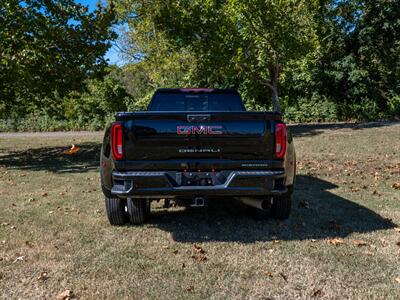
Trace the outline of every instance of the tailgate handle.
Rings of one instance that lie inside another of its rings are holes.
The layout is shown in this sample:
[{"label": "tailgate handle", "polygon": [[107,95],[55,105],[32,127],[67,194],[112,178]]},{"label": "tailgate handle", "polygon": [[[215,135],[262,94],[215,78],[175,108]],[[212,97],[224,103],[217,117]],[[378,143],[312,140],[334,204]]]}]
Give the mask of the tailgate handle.
[{"label": "tailgate handle", "polygon": [[187,115],[187,121],[190,122],[202,122],[209,121],[210,119],[210,115],[208,114],[197,114],[195,115]]}]

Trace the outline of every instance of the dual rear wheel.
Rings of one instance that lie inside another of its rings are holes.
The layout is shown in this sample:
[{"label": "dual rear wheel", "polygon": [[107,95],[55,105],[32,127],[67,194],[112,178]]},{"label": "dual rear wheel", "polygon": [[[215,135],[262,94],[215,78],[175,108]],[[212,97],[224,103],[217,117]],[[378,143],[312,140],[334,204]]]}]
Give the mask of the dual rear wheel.
[{"label": "dual rear wheel", "polygon": [[[115,225],[119,226],[123,225],[129,221],[132,225],[138,225],[142,224],[148,220],[150,216],[150,201],[146,199],[140,199],[132,198],[122,199],[115,197],[105,197],[105,202],[108,219],[111,225]],[[290,215],[292,203],[292,187],[287,193],[279,197],[274,198],[270,210],[262,210],[251,207],[249,207],[253,216],[258,219],[264,219],[270,217],[280,220],[286,220]]]},{"label": "dual rear wheel", "polygon": [[105,197],[105,201],[107,216],[109,221],[111,225],[115,225],[119,226],[123,225],[129,221],[132,225],[138,225],[142,224],[148,220],[150,216],[150,201],[146,199],[138,199],[134,198],[120,199],[116,197]]}]

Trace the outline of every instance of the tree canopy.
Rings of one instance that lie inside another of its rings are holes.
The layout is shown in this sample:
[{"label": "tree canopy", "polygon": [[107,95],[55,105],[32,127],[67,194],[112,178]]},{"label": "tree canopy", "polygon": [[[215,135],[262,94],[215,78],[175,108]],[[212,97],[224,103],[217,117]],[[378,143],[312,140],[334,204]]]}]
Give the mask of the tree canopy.
[{"label": "tree canopy", "polygon": [[89,12],[87,7],[72,0],[1,0],[0,16],[0,110],[8,112],[11,108],[42,107],[52,105],[52,101],[43,104],[44,99],[53,99],[52,94],[56,94],[62,97],[72,90],[81,91],[85,88],[84,81],[88,78],[101,78],[107,65],[104,55],[110,45],[110,41],[116,37],[111,27],[115,20],[112,6],[107,7],[97,6],[96,10]]},{"label": "tree canopy", "polygon": [[[278,101],[287,119],[299,122],[389,118],[400,116],[400,1],[388,0],[137,0],[110,0],[107,7],[98,6],[94,12],[72,0],[0,0],[0,117],[7,117],[11,112],[18,116],[39,111],[53,117],[78,120],[80,124],[88,123],[92,117],[99,128],[116,109],[144,109],[155,89],[162,87],[200,87],[235,88],[239,90],[248,109],[262,110],[276,108]],[[108,68],[104,56],[115,36],[112,26],[117,23],[124,25],[117,41],[127,64]],[[84,114],[88,117],[73,115]]]},{"label": "tree canopy", "polygon": [[[370,118],[399,113],[399,29],[400,19],[399,2],[386,0],[370,1],[354,0],[350,1],[324,0],[306,1],[296,0],[280,1],[276,0],[222,1],[210,0],[204,1],[196,0],[166,1],[148,0],[138,1],[114,0],[120,18],[126,21],[129,27],[122,39],[126,55],[134,62],[126,67],[126,72],[134,81],[140,78],[142,87],[135,96],[142,99],[144,94],[156,87],[181,85],[238,88],[244,96],[248,107],[255,108],[266,108],[272,104],[271,99],[281,97],[281,103],[288,116],[295,111],[305,110],[312,111],[311,107],[324,107],[325,111],[321,119],[338,118]],[[132,71],[142,74],[133,76]]]}]

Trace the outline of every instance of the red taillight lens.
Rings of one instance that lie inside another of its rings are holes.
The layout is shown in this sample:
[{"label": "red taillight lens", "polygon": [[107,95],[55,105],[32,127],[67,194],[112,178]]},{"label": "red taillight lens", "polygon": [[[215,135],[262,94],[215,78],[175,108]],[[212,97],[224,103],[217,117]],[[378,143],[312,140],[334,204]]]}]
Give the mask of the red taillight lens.
[{"label": "red taillight lens", "polygon": [[287,133],[286,132],[286,128],[285,124],[279,123],[277,125],[276,123],[275,134],[275,154],[276,158],[283,158],[285,154],[286,150],[286,137]]},{"label": "red taillight lens", "polygon": [[112,125],[111,132],[112,150],[114,158],[114,159],[119,160],[123,158],[123,132],[122,125],[119,123],[115,123]]}]

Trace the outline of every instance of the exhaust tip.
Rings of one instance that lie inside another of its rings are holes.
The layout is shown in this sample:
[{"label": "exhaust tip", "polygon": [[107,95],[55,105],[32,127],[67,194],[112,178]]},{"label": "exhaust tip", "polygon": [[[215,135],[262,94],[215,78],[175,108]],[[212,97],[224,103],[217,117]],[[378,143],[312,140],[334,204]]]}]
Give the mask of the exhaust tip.
[{"label": "exhaust tip", "polygon": [[244,204],[261,210],[268,211],[269,211],[272,205],[272,201],[273,199],[272,197],[262,198],[264,199],[256,198],[243,197],[238,199]]}]

